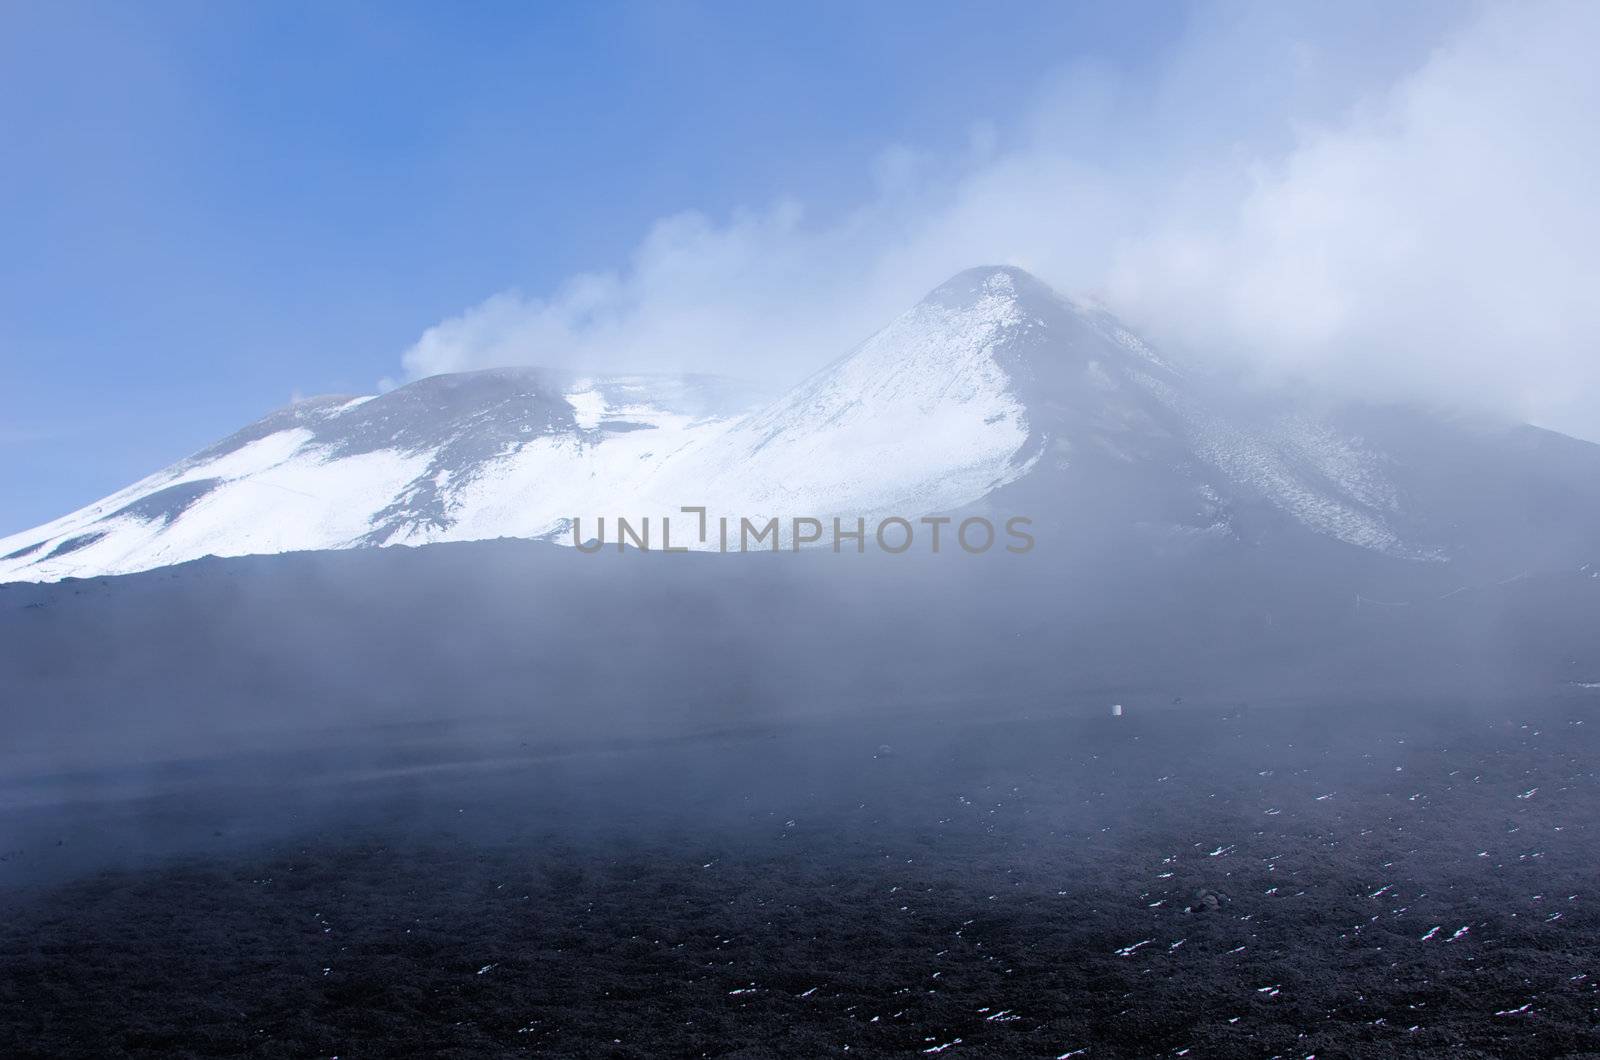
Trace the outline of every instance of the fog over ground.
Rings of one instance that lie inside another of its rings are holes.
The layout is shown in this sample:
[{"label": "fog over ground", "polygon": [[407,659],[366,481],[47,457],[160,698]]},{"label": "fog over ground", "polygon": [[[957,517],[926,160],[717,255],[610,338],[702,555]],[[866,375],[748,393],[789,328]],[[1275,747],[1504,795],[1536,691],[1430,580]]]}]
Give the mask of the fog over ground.
[{"label": "fog over ground", "polygon": [[914,142],[883,146],[870,199],[841,214],[820,217],[792,198],[713,216],[691,209],[659,220],[615,269],[573,276],[553,290],[499,292],[426,330],[403,356],[405,377],[512,363],[560,364],[591,369],[694,369],[789,382],[844,352],[953,272],[980,262],[1018,263],[1061,289],[1099,299],[1171,351],[1363,397],[1416,400],[1506,414],[1591,439],[1600,438],[1600,309],[1593,296],[1600,269],[1600,212],[1588,187],[1600,157],[1590,118],[1600,103],[1600,76],[1587,53],[1600,25],[1594,4],[1554,3],[1312,11],[1218,5],[1191,19],[1183,42],[1154,86],[1102,67],[1072,66],[991,123],[974,127],[960,157],[925,152]]}]

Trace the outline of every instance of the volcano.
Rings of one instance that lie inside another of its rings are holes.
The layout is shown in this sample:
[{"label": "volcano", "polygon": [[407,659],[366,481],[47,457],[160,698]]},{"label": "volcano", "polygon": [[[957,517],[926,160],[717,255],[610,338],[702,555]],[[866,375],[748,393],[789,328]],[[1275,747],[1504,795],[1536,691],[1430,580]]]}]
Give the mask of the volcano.
[{"label": "volcano", "polygon": [[1483,576],[1586,562],[1600,528],[1600,447],[1526,425],[1497,423],[1402,406],[1331,402],[1285,391],[1267,392],[1163,355],[1102,308],[1062,296],[1017,267],[983,267],[959,273],[845,356],[773,399],[738,381],[695,375],[586,376],[523,367],[431,376],[376,396],[321,396],[279,410],[195,455],[50,524],[0,540],[0,580],[43,581],[144,571],[194,559],[505,538],[575,543],[574,522],[596,517],[661,518],[690,505],[735,520],[920,517],[962,513],[1023,514],[1049,539],[1096,540],[1208,553],[1315,539],[1410,562],[1455,564]]}]

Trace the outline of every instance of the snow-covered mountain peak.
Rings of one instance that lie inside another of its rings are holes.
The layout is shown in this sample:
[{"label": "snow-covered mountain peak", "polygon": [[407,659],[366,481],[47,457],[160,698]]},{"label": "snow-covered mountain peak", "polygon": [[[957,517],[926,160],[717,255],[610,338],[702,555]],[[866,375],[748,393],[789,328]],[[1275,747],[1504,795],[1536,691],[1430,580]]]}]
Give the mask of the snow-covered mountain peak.
[{"label": "snow-covered mountain peak", "polygon": [[[51,524],[0,540],[0,580],[41,580],[143,570],[199,557],[509,537],[573,541],[575,520],[589,537],[599,517],[657,518],[694,505],[737,519],[916,517],[981,509],[1038,518],[1064,532],[1242,544],[1303,531],[1376,552],[1416,559],[1496,547],[1504,520],[1463,506],[1463,498],[1530,493],[1530,502],[1566,491],[1579,523],[1600,511],[1600,449],[1574,442],[1567,448],[1507,445],[1501,436],[1399,411],[1346,418],[1292,402],[1248,399],[1166,360],[1103,308],[1065,298],[1020,268],[992,265],[960,272],[842,357],[769,402],[744,384],[705,375],[606,376],[516,367],[429,377],[379,395],[315,397],[278,410],[201,452]],[[1464,467],[1483,467],[1493,483],[1462,480]],[[1586,523],[1560,540],[1589,540],[1597,528]]]},{"label": "snow-covered mountain peak", "polygon": [[969,306],[986,299],[999,298],[1021,303],[1056,300],[1059,296],[1050,287],[1020,267],[1005,265],[986,265],[963,270],[938,286],[925,297],[924,303],[935,303],[953,309]]}]

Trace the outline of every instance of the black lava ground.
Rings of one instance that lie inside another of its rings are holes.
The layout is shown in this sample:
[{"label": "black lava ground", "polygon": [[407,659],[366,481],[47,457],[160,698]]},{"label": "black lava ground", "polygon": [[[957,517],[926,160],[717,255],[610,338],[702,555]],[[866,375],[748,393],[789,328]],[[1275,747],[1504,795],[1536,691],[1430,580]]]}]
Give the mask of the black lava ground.
[{"label": "black lava ground", "polygon": [[[18,842],[0,898],[0,1056],[763,1056],[1318,1057],[1600,1055],[1600,695],[1467,711],[1389,704],[1311,711],[1166,709],[1123,717],[883,720],[433,768],[419,762],[346,781],[308,779],[281,787],[198,783],[49,818]],[[193,835],[187,849],[134,850],[137,837]],[[1187,911],[1203,891],[1219,896],[1217,909]],[[87,867],[49,873],[71,851]]]}]

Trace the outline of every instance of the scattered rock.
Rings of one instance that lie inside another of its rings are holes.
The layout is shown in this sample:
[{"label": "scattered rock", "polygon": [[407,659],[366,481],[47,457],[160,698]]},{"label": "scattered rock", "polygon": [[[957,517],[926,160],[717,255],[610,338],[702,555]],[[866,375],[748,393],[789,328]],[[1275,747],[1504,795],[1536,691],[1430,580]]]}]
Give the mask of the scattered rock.
[{"label": "scattered rock", "polygon": [[1215,912],[1230,901],[1229,897],[1224,893],[1202,888],[1194,891],[1187,907],[1187,912],[1198,913]]}]

